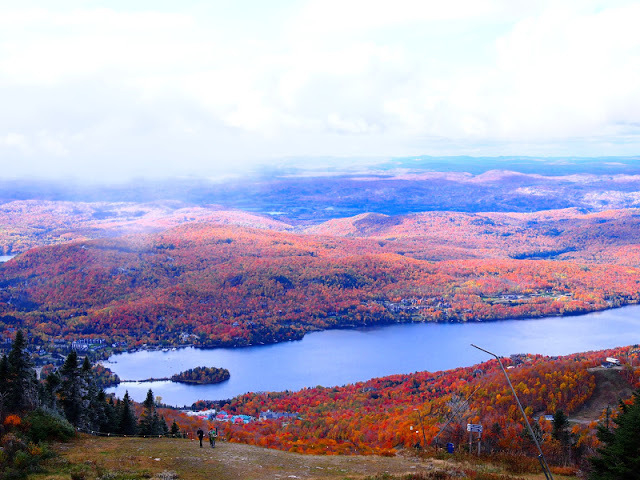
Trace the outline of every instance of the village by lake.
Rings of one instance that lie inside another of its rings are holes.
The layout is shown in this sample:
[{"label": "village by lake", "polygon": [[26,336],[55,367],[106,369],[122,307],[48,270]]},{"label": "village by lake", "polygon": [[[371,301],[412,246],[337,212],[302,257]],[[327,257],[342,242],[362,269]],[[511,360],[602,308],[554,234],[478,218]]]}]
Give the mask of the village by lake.
[{"label": "village by lake", "polygon": [[[283,391],[319,386],[332,387],[392,374],[420,371],[436,371],[471,365],[490,359],[487,355],[471,347],[471,342],[505,357],[515,353],[536,353],[548,355],[559,355],[640,343],[640,304],[577,316],[459,324],[403,324],[352,330],[330,330],[308,334],[302,340],[271,345],[237,348],[197,349],[192,347],[163,351],[142,351],[114,355],[105,364],[123,379],[130,380],[108,390],[122,396],[127,391],[136,401],[143,401],[149,388],[167,404],[179,406],[188,405],[198,400],[222,400],[251,391]],[[231,371],[231,378],[225,382],[213,385],[188,385],[167,381],[139,382],[148,378],[163,378],[197,366],[222,367]]]}]

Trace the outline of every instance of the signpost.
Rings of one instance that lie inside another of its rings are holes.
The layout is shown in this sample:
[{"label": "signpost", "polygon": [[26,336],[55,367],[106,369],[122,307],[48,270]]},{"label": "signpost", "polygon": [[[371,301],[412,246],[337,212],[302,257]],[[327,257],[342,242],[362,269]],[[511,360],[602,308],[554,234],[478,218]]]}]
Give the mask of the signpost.
[{"label": "signpost", "polygon": [[482,433],[483,429],[482,425],[480,424],[467,424],[467,431],[470,432],[476,432],[480,434]]},{"label": "signpost", "polygon": [[482,424],[475,424],[467,423],[467,430],[469,433],[469,453],[473,452],[472,451],[472,436],[473,432],[477,432],[477,451],[478,457],[480,454],[480,450],[481,436],[483,429]]}]

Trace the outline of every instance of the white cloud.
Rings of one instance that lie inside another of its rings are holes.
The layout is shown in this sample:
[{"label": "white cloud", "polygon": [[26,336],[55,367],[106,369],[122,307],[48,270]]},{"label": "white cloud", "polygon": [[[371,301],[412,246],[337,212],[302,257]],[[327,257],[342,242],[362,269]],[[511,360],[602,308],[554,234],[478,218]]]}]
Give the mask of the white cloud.
[{"label": "white cloud", "polygon": [[14,132],[9,132],[3,136],[5,137],[0,137],[0,147],[7,147],[13,149],[18,149],[23,153],[27,154],[32,150],[29,146],[26,138],[24,135]]},{"label": "white cloud", "polygon": [[178,156],[180,168],[194,170],[245,163],[281,155],[543,154],[632,154],[640,147],[640,38],[636,33],[640,12],[638,2],[462,0],[448,2],[419,0],[312,0],[274,4],[270,9],[251,2],[226,7],[189,3],[173,10],[128,10],[122,7],[96,8],[55,8],[48,2],[34,8],[0,6],[0,145],[16,159],[32,155],[33,161],[13,164],[10,168],[28,170],[42,158],[67,170],[91,172],[107,160],[113,170],[147,172],[156,163],[172,172]]},{"label": "white cloud", "polygon": [[576,16],[575,12],[559,10],[547,11],[535,18],[529,18],[518,23],[511,32],[497,41],[496,81],[504,87],[502,98],[510,103],[501,108],[510,121],[500,126],[505,135],[525,135],[528,130],[534,136],[564,137],[584,134],[592,135],[608,125],[636,118],[640,97],[640,90],[633,78],[640,78],[640,38],[635,34],[637,22],[640,18],[640,5],[630,5]]},{"label": "white cloud", "polygon": [[[5,25],[0,24],[0,50],[3,61],[0,67],[0,81],[5,84],[32,85],[53,85],[83,79],[93,81],[99,76],[116,83],[128,84],[141,77],[155,76],[166,78],[201,68],[202,61],[208,62],[215,61],[215,41],[212,34],[196,29],[195,19],[176,13],[120,13],[105,8],[89,11],[74,11],[67,13],[54,13],[41,10],[29,11],[15,17],[3,18]],[[198,35],[207,35],[204,39]]]},{"label": "white cloud", "polygon": [[64,140],[61,136],[55,134],[47,131],[43,131],[38,134],[37,138],[40,148],[44,153],[54,157],[66,157],[69,152]]},{"label": "white cloud", "polygon": [[295,18],[294,31],[302,36],[313,34],[329,35],[336,34],[355,33],[399,26],[428,24],[435,22],[476,18],[494,13],[497,7],[494,2],[487,0],[452,0],[444,2],[439,0],[396,0],[392,2],[385,0],[312,0],[306,3]]}]

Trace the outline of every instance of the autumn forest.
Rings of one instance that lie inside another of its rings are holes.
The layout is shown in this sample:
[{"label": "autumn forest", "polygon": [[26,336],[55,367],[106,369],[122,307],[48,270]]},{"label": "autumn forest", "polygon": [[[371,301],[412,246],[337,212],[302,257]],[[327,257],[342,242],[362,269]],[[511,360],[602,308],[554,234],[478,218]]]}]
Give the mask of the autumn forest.
[{"label": "autumn forest", "polygon": [[[209,187],[201,183],[172,198],[157,199],[158,189],[140,198],[125,198],[115,187],[100,199],[81,191],[65,196],[53,187],[38,194],[26,191],[0,201],[0,251],[8,260],[0,265],[0,334],[6,346],[20,329],[32,351],[61,350],[61,345],[92,345],[92,361],[139,347],[242,347],[295,340],[312,331],[417,322],[458,323],[581,314],[640,302],[640,177],[637,159],[629,159],[608,170],[597,162],[562,164],[555,169],[524,160],[519,170],[462,171],[407,170],[402,162],[381,171],[318,177],[315,187],[309,176],[290,174]],[[248,393],[229,400],[206,399],[199,405],[258,418],[263,411],[290,412],[286,419],[247,423],[216,423],[224,440],[304,453],[394,455],[400,451],[448,443],[465,444],[464,423],[484,424],[483,450],[494,455],[523,455],[534,462],[515,474],[536,470],[534,446],[522,424],[513,397],[496,360],[445,372],[427,372],[370,379],[352,385],[314,387],[295,392]],[[556,471],[574,475],[601,444],[595,431],[625,408],[602,409],[607,384],[625,401],[639,384],[639,346],[631,345],[614,349],[550,358],[532,352],[506,359],[517,392]],[[185,373],[176,381],[195,383],[227,380],[230,373],[209,366]],[[163,417],[181,431],[194,425],[187,417],[158,405]],[[624,359],[613,371],[600,366],[606,356]],[[95,382],[114,376],[98,365]]]},{"label": "autumn forest", "polygon": [[242,346],[298,339],[306,332],[320,329],[406,322],[472,322],[508,318],[576,314],[634,303],[639,300],[640,270],[640,209],[611,210],[584,214],[571,209],[524,214],[431,212],[396,216],[369,213],[302,228],[258,228],[244,224],[269,223],[260,217],[232,212],[243,224],[222,224],[213,220],[178,225],[156,233],[135,233],[113,238],[81,239],[30,249],[5,264],[0,271],[1,329],[19,326],[28,330],[43,343],[52,338],[78,338],[96,336],[133,346],[145,343],[153,345]]}]

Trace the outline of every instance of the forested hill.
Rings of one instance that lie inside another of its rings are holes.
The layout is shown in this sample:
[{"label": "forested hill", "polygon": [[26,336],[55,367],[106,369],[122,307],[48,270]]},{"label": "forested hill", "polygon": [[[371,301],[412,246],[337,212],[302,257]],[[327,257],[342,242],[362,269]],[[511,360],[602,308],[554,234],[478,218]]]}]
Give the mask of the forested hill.
[{"label": "forested hill", "polygon": [[15,255],[35,247],[63,243],[80,239],[107,238],[137,233],[159,232],[182,224],[203,222],[221,225],[235,225],[278,230],[290,230],[292,226],[264,215],[257,215],[237,210],[226,210],[216,205],[196,206],[177,201],[165,201],[150,203],[120,202],[89,202],[53,201],[29,199],[0,204],[0,255]]},{"label": "forested hill", "polygon": [[[0,255],[15,255],[34,247],[82,239],[105,238],[134,233],[157,232],[186,223],[205,222],[289,231],[322,226],[323,222],[372,213],[394,217],[417,215],[427,212],[481,214],[493,211],[500,222],[514,212],[534,215],[529,221],[537,221],[534,214],[552,210],[562,212],[571,209],[576,215],[640,207],[640,159],[635,157],[609,158],[546,158],[508,157],[486,158],[459,157],[451,158],[417,157],[360,162],[356,167],[345,167],[339,159],[325,162],[326,168],[319,170],[305,166],[305,159],[284,161],[278,166],[236,177],[173,178],[166,180],[139,180],[117,184],[83,184],[68,180],[56,183],[26,179],[0,180]],[[530,228],[522,216],[521,228]],[[496,220],[490,216],[485,225]]]},{"label": "forested hill", "polygon": [[413,321],[458,322],[559,314],[575,314],[638,301],[640,280],[637,234],[640,219],[634,210],[583,215],[575,211],[543,212],[535,214],[477,214],[432,213],[395,217],[368,215],[336,221],[317,227],[315,233],[298,233],[205,223],[185,224],[163,232],[75,242],[29,250],[0,267],[2,330],[18,325],[30,330],[36,338],[95,336],[132,345],[142,343],[175,345],[189,343],[206,346],[236,346],[275,342],[301,337],[305,332],[318,329]]}]

